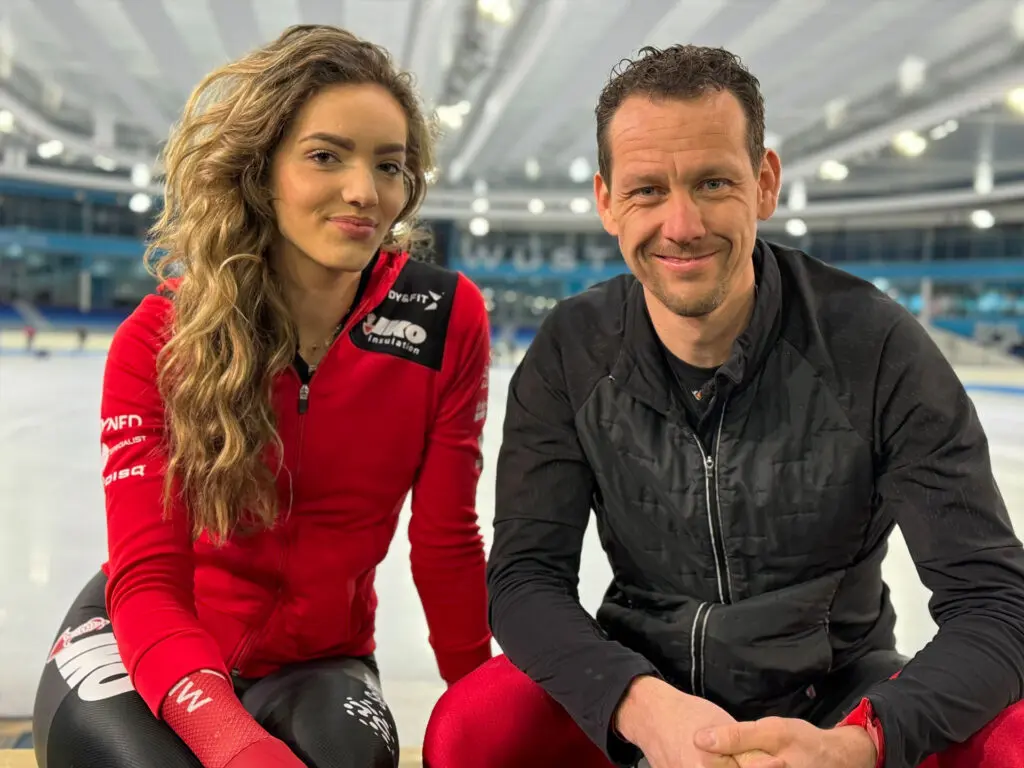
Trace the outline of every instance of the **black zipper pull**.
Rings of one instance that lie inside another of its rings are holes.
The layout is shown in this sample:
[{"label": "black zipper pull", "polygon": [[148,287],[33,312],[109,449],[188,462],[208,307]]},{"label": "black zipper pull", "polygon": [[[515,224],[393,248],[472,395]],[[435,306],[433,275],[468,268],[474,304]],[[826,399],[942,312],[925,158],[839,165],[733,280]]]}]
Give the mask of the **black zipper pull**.
[{"label": "black zipper pull", "polygon": [[309,385],[304,383],[300,387],[299,391],[298,410],[299,415],[307,412],[309,399]]}]

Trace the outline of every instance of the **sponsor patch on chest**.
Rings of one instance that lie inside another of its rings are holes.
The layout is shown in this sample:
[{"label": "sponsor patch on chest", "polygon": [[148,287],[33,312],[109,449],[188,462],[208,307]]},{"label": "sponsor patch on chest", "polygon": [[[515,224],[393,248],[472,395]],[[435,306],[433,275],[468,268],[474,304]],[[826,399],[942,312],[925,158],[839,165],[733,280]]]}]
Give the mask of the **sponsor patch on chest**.
[{"label": "sponsor patch on chest", "polygon": [[410,262],[403,270],[383,301],[350,331],[350,339],[357,348],[370,352],[386,354],[423,365],[434,370],[441,370],[458,277],[456,273],[418,262]]}]

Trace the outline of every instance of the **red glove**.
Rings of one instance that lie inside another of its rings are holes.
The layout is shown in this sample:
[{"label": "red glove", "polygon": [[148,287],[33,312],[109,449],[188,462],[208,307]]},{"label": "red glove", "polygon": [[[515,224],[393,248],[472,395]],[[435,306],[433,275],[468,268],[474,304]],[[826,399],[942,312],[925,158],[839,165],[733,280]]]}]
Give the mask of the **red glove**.
[{"label": "red glove", "polygon": [[167,695],[161,708],[161,716],[192,751],[205,768],[306,768],[305,764],[290,751],[286,745],[266,732],[243,707],[228,680],[218,673],[204,670],[181,679]]}]

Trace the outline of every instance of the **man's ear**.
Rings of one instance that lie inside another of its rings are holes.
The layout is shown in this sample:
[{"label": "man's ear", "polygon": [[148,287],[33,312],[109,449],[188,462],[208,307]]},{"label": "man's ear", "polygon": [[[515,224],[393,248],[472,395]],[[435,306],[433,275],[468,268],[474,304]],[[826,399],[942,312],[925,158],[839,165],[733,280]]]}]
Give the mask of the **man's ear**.
[{"label": "man's ear", "polygon": [[594,174],[594,192],[597,210],[602,222],[604,228],[608,234],[614,237],[618,237],[618,231],[617,222],[612,214],[611,207],[611,194],[609,186],[605,182],[600,172]]},{"label": "man's ear", "polygon": [[758,178],[758,201],[757,210],[758,218],[763,221],[770,219],[777,209],[779,200],[781,185],[781,160],[779,156],[774,150],[767,149],[762,161]]}]

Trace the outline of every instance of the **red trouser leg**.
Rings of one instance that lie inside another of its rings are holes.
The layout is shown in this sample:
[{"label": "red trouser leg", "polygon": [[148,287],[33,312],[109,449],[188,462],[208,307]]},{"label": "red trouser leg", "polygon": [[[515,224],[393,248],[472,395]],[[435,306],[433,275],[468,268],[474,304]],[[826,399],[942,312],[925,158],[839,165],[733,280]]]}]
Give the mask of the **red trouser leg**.
[{"label": "red trouser leg", "polygon": [[[612,768],[611,764],[560,706],[502,655],[486,663],[451,687],[440,699],[434,709],[427,727],[424,744],[424,765],[428,768],[563,768]],[[1024,701],[1008,708],[968,740],[924,761],[918,768],[1024,768]]]},{"label": "red trouser leg", "polygon": [[920,768],[1019,768],[1024,765],[1024,701],[1011,706],[1001,713],[992,721],[964,743],[956,745],[922,763]]},{"label": "red trouser leg", "polygon": [[579,728],[561,706],[503,656],[497,656],[457,682],[440,698],[431,715],[425,734],[423,756],[425,768],[613,768],[604,754]]}]

